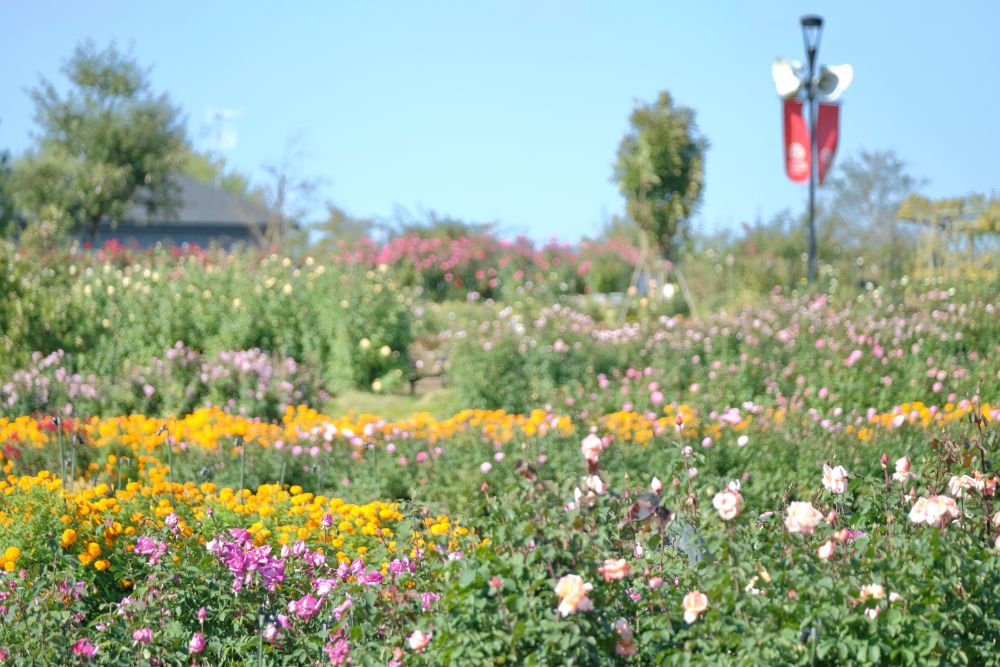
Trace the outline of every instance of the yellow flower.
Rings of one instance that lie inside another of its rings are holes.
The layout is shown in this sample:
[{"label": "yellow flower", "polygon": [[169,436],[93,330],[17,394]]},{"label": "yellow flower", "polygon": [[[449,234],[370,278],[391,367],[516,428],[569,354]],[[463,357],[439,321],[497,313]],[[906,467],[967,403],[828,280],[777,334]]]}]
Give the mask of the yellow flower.
[{"label": "yellow flower", "polygon": [[20,557],[21,553],[20,549],[15,546],[11,546],[6,549],[4,553],[4,559],[7,561],[16,561]]},{"label": "yellow flower", "polygon": [[68,528],[63,532],[61,537],[60,544],[64,549],[74,544],[77,538],[77,533],[73,528]]},{"label": "yellow flower", "polygon": [[109,561],[105,559],[101,559],[94,562],[94,567],[99,571],[103,571],[107,569],[110,565]]},{"label": "yellow flower", "polygon": [[90,542],[87,546],[87,551],[92,558],[96,558],[101,555],[101,549],[100,545],[95,542]]}]

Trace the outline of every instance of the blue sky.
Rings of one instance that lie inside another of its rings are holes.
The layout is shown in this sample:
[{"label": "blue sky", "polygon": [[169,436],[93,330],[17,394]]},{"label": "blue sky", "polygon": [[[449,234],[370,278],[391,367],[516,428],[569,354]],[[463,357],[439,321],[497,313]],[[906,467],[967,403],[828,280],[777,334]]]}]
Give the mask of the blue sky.
[{"label": "blue sky", "polygon": [[167,92],[187,113],[190,137],[199,147],[208,145],[207,109],[239,109],[231,125],[239,139],[225,155],[235,167],[263,179],[262,164],[280,159],[291,137],[301,136],[300,173],[325,179],[322,197],[357,215],[390,218],[397,206],[499,224],[505,232],[572,240],[593,233],[624,205],[610,176],[616,148],[635,100],[651,101],[662,88],[696,111],[701,130],[709,139],[704,203],[694,226],[715,231],[806,205],[806,188],[786,181],[782,165],[780,108],[768,71],[775,56],[803,58],[799,15],[816,12],[827,20],[818,57],[822,64],[853,63],[856,79],[843,98],[840,157],[865,149],[895,149],[915,176],[927,179],[926,195],[942,196],[1000,189],[1000,131],[999,40],[995,38],[1000,2],[881,2],[573,2],[566,0],[487,2],[62,2],[40,1],[0,4],[0,21],[7,28],[0,44],[0,77],[5,90],[0,108],[0,145],[18,153],[31,144],[32,108],[25,91],[43,75],[61,83],[60,66],[79,40],[116,41],[151,69],[154,90]]}]

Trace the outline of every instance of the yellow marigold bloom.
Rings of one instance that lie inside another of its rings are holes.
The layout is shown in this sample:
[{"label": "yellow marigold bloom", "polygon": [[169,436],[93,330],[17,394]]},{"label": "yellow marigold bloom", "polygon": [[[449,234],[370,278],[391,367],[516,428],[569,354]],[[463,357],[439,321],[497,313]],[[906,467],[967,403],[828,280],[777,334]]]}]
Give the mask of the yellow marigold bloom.
[{"label": "yellow marigold bloom", "polygon": [[15,546],[11,546],[5,550],[4,555],[5,560],[10,561],[16,561],[22,553],[19,548]]},{"label": "yellow marigold bloom", "polygon": [[94,558],[100,556],[102,551],[100,545],[95,542],[90,542],[87,546],[87,552]]},{"label": "yellow marigold bloom", "polygon": [[89,565],[95,558],[91,556],[89,552],[83,552],[79,554],[78,558],[84,566]]},{"label": "yellow marigold bloom", "polygon": [[78,536],[76,530],[69,528],[64,530],[61,537],[60,544],[64,549],[74,544]]},{"label": "yellow marigold bloom", "polygon": [[105,559],[101,559],[94,562],[94,567],[99,571],[103,571],[107,569],[110,565],[109,561]]},{"label": "yellow marigold bloom", "polygon": [[11,572],[15,571],[16,567],[16,563],[12,561],[7,561],[4,565],[4,569],[9,572]]}]

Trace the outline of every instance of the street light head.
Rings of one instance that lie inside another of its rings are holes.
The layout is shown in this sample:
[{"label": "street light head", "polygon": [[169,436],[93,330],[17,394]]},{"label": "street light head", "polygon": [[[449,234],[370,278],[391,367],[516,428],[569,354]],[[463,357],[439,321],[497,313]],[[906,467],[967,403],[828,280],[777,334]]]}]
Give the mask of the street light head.
[{"label": "street light head", "polygon": [[784,99],[790,99],[796,96],[802,88],[803,84],[802,78],[803,68],[803,64],[798,61],[790,61],[783,58],[778,58],[772,66],[772,75],[778,95]]},{"label": "street light head", "polygon": [[823,19],[816,15],[806,15],[800,19],[806,51],[810,57],[814,57],[819,45],[823,24]]}]

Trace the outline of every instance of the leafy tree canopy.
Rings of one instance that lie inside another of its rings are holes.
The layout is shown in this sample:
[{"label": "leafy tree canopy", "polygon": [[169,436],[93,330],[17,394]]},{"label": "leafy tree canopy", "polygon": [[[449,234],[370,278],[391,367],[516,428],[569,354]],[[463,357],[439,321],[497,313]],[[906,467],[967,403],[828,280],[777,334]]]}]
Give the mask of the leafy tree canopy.
[{"label": "leafy tree canopy", "polygon": [[663,90],[653,104],[638,104],[630,116],[630,130],[620,142],[614,167],[614,177],[626,202],[626,210],[661,256],[668,257],[674,253],[677,241],[685,235],[688,221],[700,204],[704,185],[704,156],[710,142],[698,132],[694,110],[683,106],[675,106],[669,93]]},{"label": "leafy tree canopy", "polygon": [[165,95],[157,95],[150,91],[148,75],[131,56],[118,50],[114,43],[101,50],[89,41],[77,47],[62,69],[70,84],[65,94],[45,78],[31,92],[39,132],[36,146],[23,155],[14,166],[13,185],[17,206],[37,234],[52,239],[69,232],[81,231],[93,237],[103,219],[117,225],[133,205],[142,205],[149,213],[176,208],[176,186],[169,177],[180,169],[187,146],[180,111]]}]

